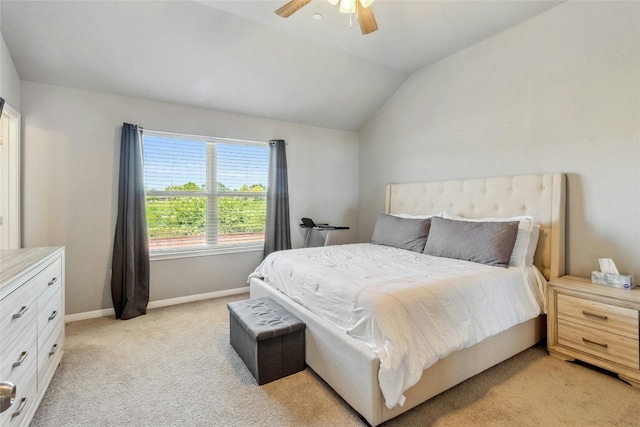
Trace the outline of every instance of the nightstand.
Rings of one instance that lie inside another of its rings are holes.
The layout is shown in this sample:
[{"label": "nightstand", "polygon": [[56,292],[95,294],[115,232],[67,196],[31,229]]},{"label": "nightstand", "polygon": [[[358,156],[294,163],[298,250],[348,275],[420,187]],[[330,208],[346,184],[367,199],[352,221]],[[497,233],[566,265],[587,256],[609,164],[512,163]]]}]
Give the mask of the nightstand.
[{"label": "nightstand", "polygon": [[567,361],[579,360],[608,370],[618,374],[621,379],[636,387],[640,387],[640,348],[639,331],[640,289],[627,290],[591,283],[589,279],[573,276],[563,276],[550,282],[547,289],[548,303],[547,309],[548,341],[548,350],[550,355]]}]

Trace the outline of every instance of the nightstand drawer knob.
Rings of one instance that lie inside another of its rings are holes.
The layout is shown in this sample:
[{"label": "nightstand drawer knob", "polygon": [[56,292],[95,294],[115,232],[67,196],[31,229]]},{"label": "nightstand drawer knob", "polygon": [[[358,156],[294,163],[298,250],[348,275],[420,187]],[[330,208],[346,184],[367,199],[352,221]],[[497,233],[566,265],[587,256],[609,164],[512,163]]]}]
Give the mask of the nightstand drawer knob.
[{"label": "nightstand drawer knob", "polygon": [[584,310],[583,309],[582,313],[584,316],[588,316],[597,318],[603,320],[608,320],[608,318],[606,315],[602,315],[588,312]]},{"label": "nightstand drawer knob", "polygon": [[605,343],[601,343],[593,341],[589,339],[583,337],[582,339],[585,344],[590,344],[598,346],[606,349],[609,346]]}]

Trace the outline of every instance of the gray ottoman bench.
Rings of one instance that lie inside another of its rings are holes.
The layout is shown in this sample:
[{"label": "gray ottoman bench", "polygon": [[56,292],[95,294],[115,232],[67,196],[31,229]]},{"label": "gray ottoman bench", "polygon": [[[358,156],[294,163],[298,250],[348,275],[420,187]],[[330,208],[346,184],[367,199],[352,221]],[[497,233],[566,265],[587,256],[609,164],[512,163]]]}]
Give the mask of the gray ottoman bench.
[{"label": "gray ottoman bench", "polygon": [[261,385],[303,370],[305,366],[305,324],[271,299],[267,297],[234,302],[227,304],[230,314],[230,343],[244,362],[257,381]]}]

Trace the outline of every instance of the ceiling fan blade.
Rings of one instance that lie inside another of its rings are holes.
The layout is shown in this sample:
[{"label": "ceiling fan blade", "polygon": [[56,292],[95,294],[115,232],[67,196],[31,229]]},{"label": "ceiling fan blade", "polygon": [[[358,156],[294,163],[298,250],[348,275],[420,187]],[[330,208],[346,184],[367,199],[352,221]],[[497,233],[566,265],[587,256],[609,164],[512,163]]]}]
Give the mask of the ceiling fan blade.
[{"label": "ceiling fan blade", "polygon": [[362,33],[364,35],[374,32],[378,29],[377,23],[374,16],[371,6],[367,7],[363,7],[362,2],[358,0],[359,4],[357,10],[357,15]]},{"label": "ceiling fan blade", "polygon": [[283,6],[276,10],[275,13],[280,16],[286,18],[288,17],[312,1],[313,0],[291,0]]}]

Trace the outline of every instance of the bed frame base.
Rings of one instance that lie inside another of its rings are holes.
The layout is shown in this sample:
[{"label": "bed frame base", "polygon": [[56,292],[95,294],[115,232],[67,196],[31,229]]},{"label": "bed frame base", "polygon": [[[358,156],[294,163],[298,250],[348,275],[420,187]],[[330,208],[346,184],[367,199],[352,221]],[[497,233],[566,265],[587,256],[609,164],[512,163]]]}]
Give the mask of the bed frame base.
[{"label": "bed frame base", "polygon": [[545,337],[546,324],[544,315],[515,326],[508,330],[485,340],[471,347],[454,353],[425,370],[421,380],[405,393],[406,401],[404,405],[390,409],[386,407],[377,380],[379,361],[367,346],[342,332],[323,319],[306,309],[261,280],[252,277],[250,284],[250,298],[270,297],[307,324],[305,362],[322,378],[351,406],[371,425],[375,426],[399,415],[471,377],[527,349],[539,342]]}]

